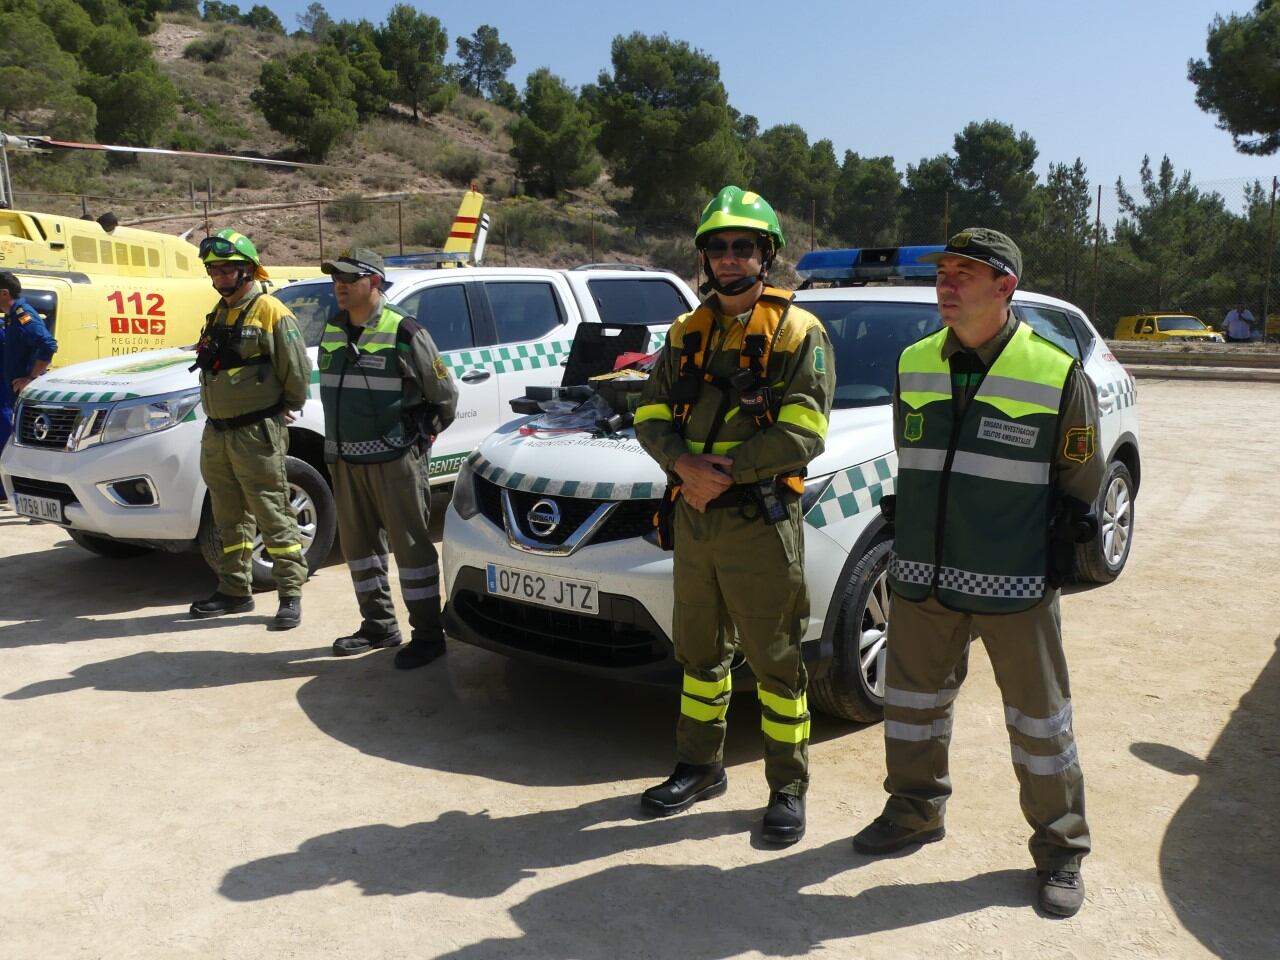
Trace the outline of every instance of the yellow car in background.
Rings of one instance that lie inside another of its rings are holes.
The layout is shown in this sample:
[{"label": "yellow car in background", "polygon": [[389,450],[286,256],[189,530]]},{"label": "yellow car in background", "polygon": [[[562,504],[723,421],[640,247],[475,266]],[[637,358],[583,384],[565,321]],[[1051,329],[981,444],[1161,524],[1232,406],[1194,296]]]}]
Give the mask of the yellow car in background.
[{"label": "yellow car in background", "polygon": [[1145,341],[1212,342],[1224,342],[1224,337],[1211,329],[1198,318],[1189,314],[1166,313],[1147,314],[1123,316],[1117,320],[1113,339]]}]

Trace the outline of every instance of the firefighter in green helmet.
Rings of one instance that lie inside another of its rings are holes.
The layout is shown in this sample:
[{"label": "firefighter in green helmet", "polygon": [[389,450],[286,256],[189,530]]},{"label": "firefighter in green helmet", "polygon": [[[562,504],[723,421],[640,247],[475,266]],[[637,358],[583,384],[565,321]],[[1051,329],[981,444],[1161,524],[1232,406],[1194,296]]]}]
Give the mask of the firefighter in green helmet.
[{"label": "firefighter in green helmet", "polygon": [[271,625],[274,629],[292,629],[301,623],[301,588],[308,575],[303,545],[288,493],[285,460],[288,443],[286,417],[306,403],[312,363],[294,318],[285,305],[265,292],[262,282],[269,277],[251,240],[235,230],[225,229],[201,242],[198,252],[220,300],[208,316],[195,352],[206,422],[201,444],[201,469],[221,543],[217,588],[209,598],[192,603],[189,614],[197,619],[253,610],[251,564],[257,531],[272,565],[280,604]]},{"label": "firefighter in green helmet", "polygon": [[706,278],[704,304],[675,321],[634,416],[638,440],[668,474],[669,484],[659,515],[659,538],[674,549],[673,645],[683,673],[674,773],[664,782],[643,792],[642,808],[663,816],[726,791],[723,749],[735,651],[742,651],[757,681],[769,792],[762,828],[763,840],[786,845],[804,835],[809,727],[805,669],[799,648],[809,613],[800,504],[806,464],[822,451],[835,384],[830,343],[819,319],[791,302],[791,293],[768,285],[768,270],[785,241],[776,213],[760,195],[727,185],[704,208],[695,237]]}]

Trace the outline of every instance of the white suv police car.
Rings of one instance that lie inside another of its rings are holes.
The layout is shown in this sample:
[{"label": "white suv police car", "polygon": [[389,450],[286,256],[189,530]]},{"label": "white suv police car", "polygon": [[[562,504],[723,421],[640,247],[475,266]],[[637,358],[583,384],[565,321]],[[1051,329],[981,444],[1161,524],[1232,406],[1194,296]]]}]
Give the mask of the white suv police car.
[{"label": "white suv police car", "polygon": [[[14,437],[0,458],[0,476],[18,513],[62,525],[79,546],[105,557],[125,558],[156,550],[176,552],[197,546],[211,566],[222,553],[198,465],[204,417],[190,349],[172,349],[74,364],[45,375],[23,391],[15,412]],[[693,290],[669,271],[593,265],[569,270],[530,268],[397,269],[390,272],[389,300],[426,324],[458,386],[457,417],[432,448],[430,483],[448,484],[467,455],[509,415],[508,401],[521,393],[528,376],[557,377],[579,326],[604,323],[646,326],[659,335],[671,317],[696,304]],[[287,474],[308,564],[315,569],[329,556],[337,520],[323,457],[324,425],[315,369],[310,399],[291,427]],[[328,278],[293,283],[275,294],[294,312],[313,355],[327,320],[338,311]],[[271,587],[271,567],[258,536],[254,542],[253,575],[256,587]]]},{"label": "white suv police car", "polygon": [[[670,639],[672,608],[672,556],[657,547],[650,522],[666,479],[628,429],[617,432],[574,426],[562,415],[531,415],[508,423],[486,439],[462,466],[445,520],[443,550],[446,632],[458,639],[511,656],[621,678],[656,682],[676,671]],[[818,709],[857,721],[876,721],[882,712],[888,595],[885,575],[893,536],[877,506],[893,489],[896,467],[892,436],[891,397],[900,350],[940,324],[933,286],[888,284],[800,290],[795,300],[822,319],[834,347],[838,380],[824,453],[809,464],[804,501],[806,572],[813,607],[803,645],[813,675],[809,695]],[[1117,577],[1128,558],[1140,468],[1134,382],[1078,307],[1058,299],[1019,290],[1012,305],[1019,318],[1079,359],[1096,386],[1101,415],[1099,448],[1109,464],[1097,502],[1100,536],[1078,550],[1080,577],[1102,583]],[[900,275],[930,269],[909,264],[931,246],[861,258],[857,251],[828,251],[812,271],[821,280],[859,276],[858,260],[904,260]]]}]

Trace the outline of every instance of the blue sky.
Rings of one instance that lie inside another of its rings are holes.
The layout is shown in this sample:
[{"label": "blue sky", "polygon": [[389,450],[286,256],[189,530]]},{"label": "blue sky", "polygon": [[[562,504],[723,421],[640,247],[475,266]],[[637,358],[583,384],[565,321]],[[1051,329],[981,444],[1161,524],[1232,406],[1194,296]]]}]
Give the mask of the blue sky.
[{"label": "blue sky", "polygon": [[[1187,59],[1204,57],[1206,31],[1215,14],[1245,13],[1253,3],[1224,0],[1020,0],[990,0],[966,5],[923,0],[911,3],[814,0],[804,3],[706,3],[659,0],[621,4],[560,0],[538,3],[502,1],[414,5],[440,19],[448,32],[452,61],[455,39],[486,23],[495,26],[518,60],[508,77],[521,88],[527,72],[545,65],[574,86],[593,81],[610,65],[610,42],[618,33],[664,33],[697,47],[717,61],[733,107],[758,117],[762,129],[781,123],[799,123],[813,140],[831,138],[839,159],[847,148],[866,156],[892,155],[900,172],[922,158],[950,151],[955,134],[972,120],[997,119],[1033,136],[1041,153],[1036,168],[1042,177],[1050,162],[1085,161],[1091,181],[1104,184],[1104,203],[1110,201],[1117,176],[1135,186],[1143,154],[1169,155],[1180,173],[1190,169],[1194,181],[1237,201],[1240,178],[1259,178],[1266,184],[1280,171],[1280,156],[1258,158],[1237,154],[1228,135],[1194,104],[1194,88],[1186,78]],[[334,19],[384,21],[391,0],[330,0],[323,5]],[[310,0],[265,0],[291,31]]]}]

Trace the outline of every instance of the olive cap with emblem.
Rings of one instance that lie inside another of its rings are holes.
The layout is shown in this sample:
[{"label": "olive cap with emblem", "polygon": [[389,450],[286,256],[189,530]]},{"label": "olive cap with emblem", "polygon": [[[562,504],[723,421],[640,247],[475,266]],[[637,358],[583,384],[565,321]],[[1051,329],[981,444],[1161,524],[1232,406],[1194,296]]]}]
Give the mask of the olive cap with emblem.
[{"label": "olive cap with emblem", "polygon": [[1003,233],[993,229],[981,227],[969,227],[952,236],[943,250],[919,256],[918,261],[936,263],[946,256],[958,256],[986,264],[1000,272],[1021,278],[1023,270],[1022,254],[1014,241]]},{"label": "olive cap with emblem", "polygon": [[382,279],[386,279],[386,268],[383,258],[373,250],[366,248],[347,248],[336,259],[323,261],[321,268],[326,275],[341,274],[376,275]]}]

